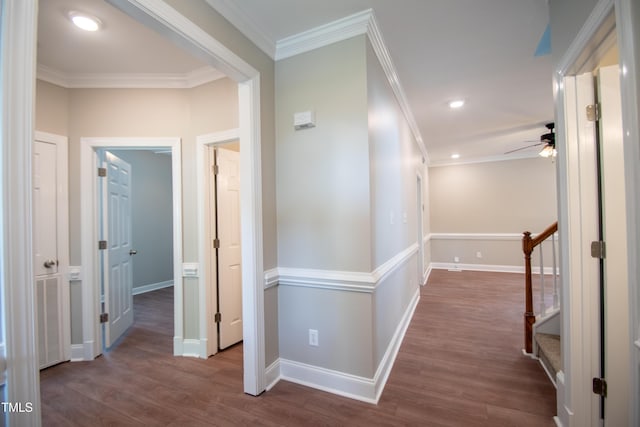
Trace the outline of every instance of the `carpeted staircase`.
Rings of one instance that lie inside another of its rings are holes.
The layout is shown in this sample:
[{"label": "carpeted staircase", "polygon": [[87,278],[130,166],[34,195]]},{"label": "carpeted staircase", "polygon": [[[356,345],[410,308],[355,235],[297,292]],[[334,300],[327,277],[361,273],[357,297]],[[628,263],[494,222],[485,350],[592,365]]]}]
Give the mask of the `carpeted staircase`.
[{"label": "carpeted staircase", "polygon": [[562,370],[561,345],[560,336],[551,334],[541,333],[535,333],[535,340],[537,344],[537,356],[547,371],[551,378],[555,385],[557,372]]}]

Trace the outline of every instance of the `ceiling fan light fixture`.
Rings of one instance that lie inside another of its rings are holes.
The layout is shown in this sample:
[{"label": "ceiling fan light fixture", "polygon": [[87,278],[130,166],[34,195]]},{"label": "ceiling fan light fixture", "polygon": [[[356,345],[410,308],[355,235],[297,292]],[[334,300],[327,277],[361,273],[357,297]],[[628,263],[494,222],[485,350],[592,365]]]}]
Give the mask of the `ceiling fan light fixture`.
[{"label": "ceiling fan light fixture", "polygon": [[101,28],[102,24],[100,20],[94,16],[74,11],[69,12],[69,17],[75,26],[85,31],[93,32],[97,31]]},{"label": "ceiling fan light fixture", "polygon": [[449,105],[450,109],[458,109],[464,106],[465,102],[464,100],[460,99],[449,102]]},{"label": "ceiling fan light fixture", "polygon": [[556,157],[557,153],[555,147],[549,144],[548,144],[544,146],[544,148],[537,154],[542,157],[546,158],[551,157]]}]

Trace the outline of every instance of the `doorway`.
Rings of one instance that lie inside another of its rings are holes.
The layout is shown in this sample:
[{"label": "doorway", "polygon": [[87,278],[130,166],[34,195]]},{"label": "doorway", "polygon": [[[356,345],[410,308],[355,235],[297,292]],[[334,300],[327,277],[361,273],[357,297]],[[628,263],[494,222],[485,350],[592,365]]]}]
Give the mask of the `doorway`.
[{"label": "doorway", "polygon": [[[134,323],[138,323],[141,313],[136,312],[140,301],[146,301],[144,317],[169,317],[173,326],[173,305],[169,308],[165,300],[173,299],[173,242],[171,153],[167,150],[127,150],[101,149],[98,154],[106,168],[106,176],[101,178],[102,184],[99,189],[104,193],[98,198],[100,203],[102,240],[106,240],[108,249],[101,251],[104,259],[101,266],[103,281],[101,296],[102,313],[109,313],[103,324],[103,347],[105,351]],[[126,164],[129,171],[129,196],[119,204],[119,210],[108,208],[112,202],[121,200],[119,195],[109,190],[115,180],[111,171],[118,171],[116,166],[107,166],[113,163],[114,156],[119,164]],[[130,236],[130,243],[118,246],[125,263],[130,263],[130,268],[118,268],[116,273],[119,280],[111,277],[111,269],[106,266],[113,264],[121,266],[110,258],[114,240],[109,236],[113,233],[112,226],[120,227],[119,236]],[[163,316],[154,316],[153,295],[139,296],[166,288],[160,294],[167,295],[158,301]],[[111,325],[125,307],[132,307],[130,317],[122,317],[123,325],[116,330]],[[169,346],[162,351],[172,354],[174,350]],[[172,325],[168,330],[162,332],[174,334]],[[105,282],[111,292],[105,292]],[[129,207],[130,214],[123,212]]]},{"label": "doorway", "polygon": [[[566,381],[563,376],[558,386],[558,414],[563,424],[573,423],[583,425],[628,425],[630,420],[630,361],[631,351],[629,307],[630,283],[628,276],[628,232],[626,179],[629,173],[623,144],[621,87],[622,75],[618,68],[618,51],[615,13],[612,5],[582,34],[585,45],[570,52],[558,73],[558,91],[559,170],[564,179],[560,181],[559,193],[563,280],[563,335],[568,338],[563,346],[563,364],[570,369]],[[561,404],[572,393],[571,401]]]},{"label": "doorway", "polygon": [[174,319],[175,337],[182,328],[182,278],[181,273],[182,246],[182,222],[181,217],[182,207],[181,190],[182,186],[181,171],[181,142],[179,138],[81,138],[82,179],[81,186],[83,200],[82,235],[83,248],[82,261],[84,268],[85,278],[92,278],[93,286],[84,286],[82,298],[83,308],[83,328],[85,332],[85,343],[87,335],[93,333],[92,348],[87,350],[94,351],[96,356],[102,352],[103,332],[98,316],[94,316],[93,313],[101,313],[101,303],[100,299],[102,278],[100,265],[102,256],[98,245],[89,243],[99,241],[100,222],[99,190],[100,186],[99,177],[95,172],[101,164],[100,154],[105,150],[147,150],[154,149],[171,151],[171,171],[172,239],[173,255],[171,261],[173,265],[174,301]]}]

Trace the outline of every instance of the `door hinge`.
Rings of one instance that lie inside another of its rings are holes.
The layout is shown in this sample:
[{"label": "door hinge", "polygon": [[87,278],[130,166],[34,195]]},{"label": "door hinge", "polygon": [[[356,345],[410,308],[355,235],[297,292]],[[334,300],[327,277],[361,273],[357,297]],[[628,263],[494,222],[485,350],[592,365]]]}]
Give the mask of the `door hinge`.
[{"label": "door hinge", "polygon": [[214,322],[217,323],[221,323],[221,314],[222,313],[219,312],[215,313],[214,318]]},{"label": "door hinge", "polygon": [[107,241],[105,240],[100,240],[98,243],[98,248],[99,250],[103,250],[107,249]]},{"label": "door hinge", "polygon": [[599,104],[595,103],[597,104],[593,104],[587,105],[586,110],[587,120],[593,122],[598,121],[600,118],[600,111]]},{"label": "door hinge", "polygon": [[98,177],[106,177],[107,175],[107,169],[103,167],[99,167],[98,170]]},{"label": "door hinge", "polygon": [[216,239],[213,239],[213,248],[215,249],[219,249],[220,247],[220,241],[217,237]]},{"label": "door hinge", "polygon": [[214,175],[218,175],[219,173],[219,167],[217,164],[212,166],[212,172]]},{"label": "door hinge", "polygon": [[593,241],[591,244],[591,255],[593,258],[604,259],[606,256],[606,246],[604,241]]},{"label": "door hinge", "polygon": [[593,393],[603,397],[607,397],[607,383],[605,379],[603,378],[593,378],[593,387],[592,389]]},{"label": "door hinge", "polygon": [[101,313],[99,317],[100,323],[107,323],[109,319],[109,317],[108,313]]}]

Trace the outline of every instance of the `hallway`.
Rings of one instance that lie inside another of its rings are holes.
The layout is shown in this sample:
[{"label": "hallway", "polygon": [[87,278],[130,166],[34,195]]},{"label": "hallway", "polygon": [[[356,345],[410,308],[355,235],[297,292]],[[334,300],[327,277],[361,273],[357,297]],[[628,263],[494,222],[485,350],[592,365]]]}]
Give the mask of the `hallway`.
[{"label": "hallway", "polygon": [[171,353],[172,323],[167,321],[172,305],[172,288],[135,297],[136,320],[133,327],[115,349],[92,362],[65,363],[41,372],[43,426],[148,425],[257,425],[276,426],[325,425],[520,426],[542,427],[555,425],[552,418],[555,413],[555,390],[538,363],[522,355],[523,327],[523,276],[519,274],[433,271],[427,286],[421,289],[421,298],[389,379],[378,405],[371,405],[283,381],[259,397],[246,396],[242,391],[242,346],[238,345],[207,360],[173,357]]}]

